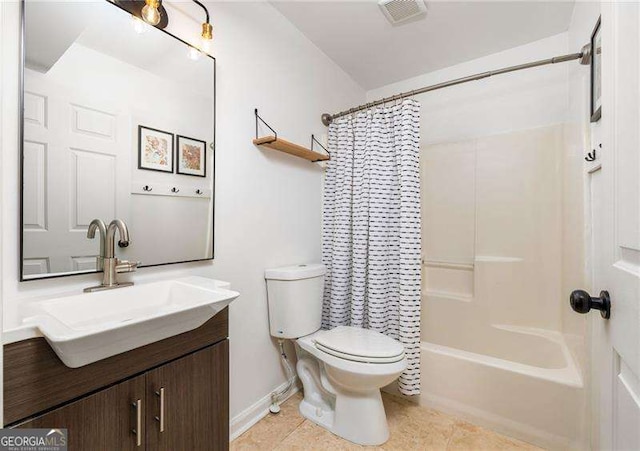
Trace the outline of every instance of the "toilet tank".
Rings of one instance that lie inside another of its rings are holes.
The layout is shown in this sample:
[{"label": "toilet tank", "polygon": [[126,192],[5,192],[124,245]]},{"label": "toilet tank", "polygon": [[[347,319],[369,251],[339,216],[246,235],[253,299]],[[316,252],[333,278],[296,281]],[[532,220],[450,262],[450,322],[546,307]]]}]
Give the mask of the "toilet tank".
[{"label": "toilet tank", "polygon": [[270,332],[272,336],[279,338],[293,339],[308,335],[320,329],[321,325],[325,267],[321,264],[303,264],[265,270],[265,277],[267,286]]}]

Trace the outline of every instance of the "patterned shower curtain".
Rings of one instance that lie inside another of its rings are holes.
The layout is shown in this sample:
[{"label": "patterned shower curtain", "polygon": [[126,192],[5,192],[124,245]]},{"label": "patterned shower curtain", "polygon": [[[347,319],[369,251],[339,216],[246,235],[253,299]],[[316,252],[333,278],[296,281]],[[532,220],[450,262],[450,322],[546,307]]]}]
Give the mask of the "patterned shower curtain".
[{"label": "patterned shower curtain", "polygon": [[421,236],[419,154],[419,118],[420,104],[414,100],[405,100],[402,104],[374,109],[334,120],[329,129],[329,147],[331,154],[326,173],[323,213],[323,262],[327,267],[323,311],[323,328],[328,329],[342,324],[376,330],[398,340],[405,346],[408,368],[399,379],[399,390],[406,395],[417,395],[420,390],[420,348]]}]

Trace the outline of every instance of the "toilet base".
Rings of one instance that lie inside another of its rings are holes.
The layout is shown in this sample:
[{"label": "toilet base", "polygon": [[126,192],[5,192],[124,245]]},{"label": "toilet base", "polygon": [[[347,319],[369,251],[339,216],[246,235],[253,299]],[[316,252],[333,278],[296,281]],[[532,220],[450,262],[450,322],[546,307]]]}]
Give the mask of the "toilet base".
[{"label": "toilet base", "polygon": [[380,445],[388,440],[389,432],[384,407],[379,389],[355,391],[345,391],[328,380],[321,364],[301,351],[297,366],[299,376],[304,388],[304,397],[299,406],[299,411],[303,417],[345,439],[360,445]]},{"label": "toilet base", "polygon": [[312,406],[303,400],[300,405],[300,412],[306,418],[338,436],[357,444],[368,446],[382,445],[389,439],[389,431],[385,412],[381,397],[380,390],[370,391],[370,392],[351,394],[344,394],[338,393],[336,397],[335,412],[320,412]]},{"label": "toilet base", "polygon": [[381,395],[380,388],[394,381],[406,367],[406,357],[397,362],[378,364],[362,363],[339,358],[320,351],[315,347],[312,335],[296,339],[297,372],[304,389],[304,399],[300,404],[299,409],[302,416],[336,435],[359,445],[381,445],[389,439],[389,430]]},{"label": "toilet base", "polygon": [[314,406],[307,401],[303,399],[300,404],[299,407],[300,414],[305,418],[322,427],[330,431],[331,431],[334,423],[334,412],[329,410],[324,409]]}]

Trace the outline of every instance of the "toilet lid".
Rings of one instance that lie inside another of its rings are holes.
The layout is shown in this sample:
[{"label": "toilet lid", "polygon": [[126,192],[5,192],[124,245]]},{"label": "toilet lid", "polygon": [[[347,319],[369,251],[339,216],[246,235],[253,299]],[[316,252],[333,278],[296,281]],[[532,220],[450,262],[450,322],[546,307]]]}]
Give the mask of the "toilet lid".
[{"label": "toilet lid", "polygon": [[404,358],[404,346],[399,342],[376,331],[348,326],[339,326],[331,330],[318,335],[315,339],[316,348],[340,358],[362,362],[381,363],[389,363],[396,362]]}]

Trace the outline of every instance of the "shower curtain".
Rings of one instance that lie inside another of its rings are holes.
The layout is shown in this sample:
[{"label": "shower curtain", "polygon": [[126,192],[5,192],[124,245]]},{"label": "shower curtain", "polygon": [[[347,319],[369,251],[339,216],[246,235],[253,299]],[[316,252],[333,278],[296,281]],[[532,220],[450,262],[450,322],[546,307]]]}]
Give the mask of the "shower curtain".
[{"label": "shower curtain", "polygon": [[326,173],[323,212],[322,253],[327,272],[325,282],[322,325],[326,330],[342,324],[376,330],[398,340],[404,345],[409,366],[399,379],[399,391],[406,395],[420,394],[420,348],[421,237],[419,154],[419,118],[420,104],[414,100],[406,100],[397,106],[377,108],[334,120],[329,129],[329,147],[331,154]]}]

